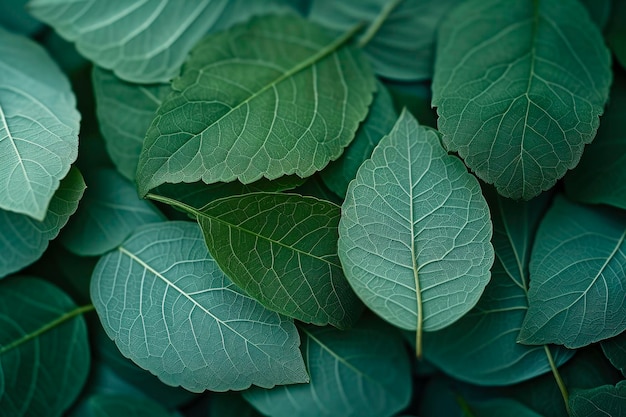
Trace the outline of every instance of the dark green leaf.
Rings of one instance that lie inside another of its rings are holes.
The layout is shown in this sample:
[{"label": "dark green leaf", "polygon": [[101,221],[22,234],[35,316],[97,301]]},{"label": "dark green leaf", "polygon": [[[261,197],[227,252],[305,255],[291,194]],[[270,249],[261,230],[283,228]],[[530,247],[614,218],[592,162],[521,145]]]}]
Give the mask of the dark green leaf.
[{"label": "dark green leaf", "polygon": [[31,35],[35,34],[43,28],[43,23],[35,19],[27,12],[26,7],[28,0],[0,0],[0,10],[3,10],[0,14],[0,26],[1,26],[15,33],[18,33],[26,35]]},{"label": "dark green leaf", "polygon": [[79,411],[72,414],[73,417],[118,417],[122,416],[127,417],[172,417],[172,414],[156,402],[148,399],[135,396],[117,394],[98,394],[90,397],[80,406]]},{"label": "dark green leaf", "polygon": [[617,336],[603,341],[601,344],[602,349],[606,357],[607,357],[614,367],[620,370],[625,377],[626,375],[626,331]]},{"label": "dark green leaf", "polygon": [[626,415],[626,381],[622,381],[615,386],[607,385],[586,390],[576,390],[572,395],[569,402],[572,413],[572,417],[601,417],[605,416],[616,417]]},{"label": "dark green leaf", "polygon": [[240,393],[234,393],[230,392],[228,393],[216,393],[211,395],[210,410],[209,417],[262,417],[247,401],[246,402]]},{"label": "dark green leaf", "polygon": [[591,18],[601,30],[605,27],[609,19],[611,13],[612,5],[613,0],[580,0],[587,10]]},{"label": "dark green leaf", "polygon": [[622,68],[626,69],[626,2],[615,0],[612,5],[611,16],[607,30],[607,40],[611,48]]}]

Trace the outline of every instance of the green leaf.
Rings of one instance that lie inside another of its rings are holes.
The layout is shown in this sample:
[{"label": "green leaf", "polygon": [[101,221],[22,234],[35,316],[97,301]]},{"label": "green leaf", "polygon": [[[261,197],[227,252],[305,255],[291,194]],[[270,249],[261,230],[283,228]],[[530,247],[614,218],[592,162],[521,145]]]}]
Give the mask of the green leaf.
[{"label": "green leaf", "polygon": [[510,385],[551,371],[548,354],[552,356],[557,367],[573,357],[574,351],[556,347],[551,348],[549,353],[546,346],[528,346],[517,343],[517,338],[528,308],[528,266],[536,230],[549,202],[549,195],[545,194],[528,202],[517,202],[494,195],[490,202],[494,229],[493,242],[496,259],[491,271],[491,280],[477,304],[471,311],[456,322],[442,330],[424,335],[424,354],[426,358],[449,375],[473,384],[486,385]]},{"label": "green leaf", "polygon": [[601,123],[597,136],[592,144],[588,146],[578,166],[565,177],[565,185],[568,196],[577,201],[585,203],[598,203],[607,204],[626,209],[626,156],[626,125],[623,120],[626,113],[626,76],[616,76],[611,91],[611,99],[606,112],[601,119]]},{"label": "green leaf", "polygon": [[612,6],[611,15],[607,30],[607,40],[611,48],[622,68],[626,69],[626,4],[622,1],[614,1]]},{"label": "green leaf", "polygon": [[339,227],[339,256],[349,282],[366,305],[383,318],[395,325],[408,330],[417,330],[417,353],[421,353],[421,332],[441,329],[455,322],[476,304],[490,278],[489,270],[495,259],[491,243],[492,227],[488,207],[476,178],[469,174],[461,161],[443,150],[436,131],[419,126],[416,120],[405,110],[389,135],[382,139],[369,160],[362,165],[355,180],[351,182],[342,210],[342,215]]},{"label": "green leaf", "polygon": [[598,29],[578,0],[538,0],[532,1],[470,0],[464,2],[450,13],[440,27],[433,84],[433,106],[438,107],[438,124],[447,148],[458,153],[480,178],[495,185],[499,192],[506,197],[530,199],[550,187],[579,161],[585,145],[593,140],[608,96],[611,79],[610,56]]},{"label": "green leaf", "polygon": [[359,317],[362,311],[362,305],[345,279],[337,253],[338,226],[340,215],[340,207],[332,203],[314,198],[291,194],[267,193],[254,193],[217,200],[198,210],[167,199],[152,198],[181,207],[196,216],[203,231],[207,247],[219,266],[234,283],[269,309],[305,322],[320,325],[330,324],[341,329],[349,328]]},{"label": "green leaf", "polygon": [[428,82],[420,82],[406,83],[386,81],[384,85],[386,86],[392,97],[396,109],[400,111],[405,107],[413,114],[421,125],[437,128],[437,113],[431,106],[431,100],[432,96],[431,89],[431,84]]},{"label": "green leaf", "polygon": [[40,258],[48,246],[50,240],[54,239],[76,209],[85,189],[85,184],[81,175],[77,169],[72,169],[60,184],[49,205],[44,221],[37,221],[26,215],[0,210],[0,257],[0,278],[19,270]]},{"label": "green leaf", "polygon": [[130,180],[134,180],[145,134],[153,119],[157,109],[170,91],[170,84],[155,84],[143,85],[129,83],[119,79],[111,72],[95,66],[92,75],[96,105],[97,116],[101,133],[105,140],[107,151],[119,172]]},{"label": "green leaf", "polygon": [[91,307],[77,307],[67,295],[54,286],[40,279],[28,277],[17,277],[0,283],[0,407],[3,417],[40,416],[59,417],[74,402],[86,381],[90,364],[90,355],[86,324],[81,314],[91,309]]},{"label": "green leaf", "polygon": [[149,202],[138,197],[134,186],[115,171],[111,169],[100,169],[88,177],[88,187],[80,206],[63,232],[61,240],[64,245],[69,251],[82,256],[92,256],[104,254],[120,245],[135,229],[141,225],[165,220],[164,216]]},{"label": "green leaf", "polygon": [[172,417],[172,414],[159,404],[149,399],[135,396],[115,394],[100,394],[91,396],[81,404],[80,408],[71,415],[77,417],[116,417],[120,416],[145,417]]},{"label": "green leaf", "polygon": [[76,109],[76,100],[66,77],[42,47],[27,38],[0,29],[0,190],[0,208],[29,216],[39,221],[43,220],[54,193],[76,159],[78,150],[78,135],[80,115]]},{"label": "green leaf", "polygon": [[366,22],[371,26],[361,37],[361,42],[366,42],[364,50],[371,62],[376,73],[382,77],[407,81],[431,78],[434,55],[435,34],[442,17],[462,0],[369,0],[356,2],[328,0],[313,0],[309,14],[309,19],[335,29],[345,31],[358,22]]},{"label": "green leaf", "polygon": [[34,18],[27,12],[26,7],[28,0],[0,0],[0,10],[3,10],[0,14],[0,26],[14,33],[18,33],[26,35],[34,35],[45,26],[41,22]]},{"label": "green leaf", "polygon": [[113,70],[117,76],[127,81],[139,83],[167,82],[177,74],[180,67],[192,47],[208,32],[222,30],[236,23],[244,21],[255,15],[290,10],[285,1],[275,0],[252,2],[241,0],[209,0],[182,2],[169,0],[130,3],[124,0],[114,0],[103,2],[92,0],[77,2],[73,0],[30,0],[29,10],[35,17],[51,26],[64,38],[74,42],[79,52],[100,67]]},{"label": "green leaf", "polygon": [[379,82],[377,86],[377,92],[366,120],[360,126],[353,141],[345,150],[339,159],[329,164],[320,174],[326,186],[337,195],[344,198],[350,181],[355,178],[358,169],[363,162],[370,157],[373,150],[379,142],[393,127],[397,119],[397,115],[394,109],[392,100],[386,88]]},{"label": "green leaf", "polygon": [[626,415],[626,381],[622,381],[615,386],[607,385],[587,390],[579,390],[574,392],[570,398],[570,408],[572,412],[572,417],[591,417],[614,416],[622,416]]},{"label": "green leaf", "polygon": [[543,417],[537,413],[516,401],[511,399],[501,398],[471,404],[471,411],[478,417]]},{"label": "green leaf", "polygon": [[320,416],[333,417],[338,416],[353,417],[384,417],[393,415],[408,405],[412,391],[412,384],[409,357],[398,332],[378,320],[369,317],[360,321],[350,330],[342,331],[329,327],[300,326],[303,343],[302,349],[311,377],[310,384],[283,386],[271,390],[253,389],[244,392],[243,396],[263,414],[275,417],[316,417]]},{"label": "green leaf", "polygon": [[578,348],[616,335],[626,330],[626,288],[624,284],[624,271],[626,267],[626,213],[606,207],[590,207],[572,203],[559,196],[540,224],[531,258],[530,273],[529,308],[520,333],[519,342],[527,344],[560,344],[570,348]]},{"label": "green leaf", "polygon": [[91,295],[102,324],[109,337],[115,341],[122,354],[159,377],[165,384],[183,387],[192,392],[238,390],[246,389],[252,384],[270,388],[277,384],[307,382],[308,378],[298,349],[299,341],[296,329],[292,322],[266,309],[240,291],[221,271],[206,251],[201,233],[197,225],[189,222],[163,222],[140,227],[116,250],[101,258],[92,277]]},{"label": "green leaf", "polygon": [[229,393],[216,393],[211,396],[209,417],[261,417],[262,415],[257,412],[248,402],[244,400],[242,395],[239,393],[227,392]]},{"label": "green leaf", "polygon": [[602,349],[605,355],[615,368],[619,369],[625,377],[626,375],[626,331],[617,336],[603,341],[601,344]]},{"label": "green leaf", "polygon": [[291,174],[306,177],[323,168],[332,160],[337,159],[353,138],[360,122],[366,117],[375,87],[375,78],[360,50],[347,45],[355,30],[338,37],[327,29],[301,19],[294,15],[257,18],[248,23],[206,38],[195,47],[183,68],[181,76],[173,81],[171,94],[165,99],[146,135],[137,173],[138,188],[142,196],[155,187],[166,182],[229,182],[237,179],[244,183],[254,182],[262,177],[272,179]]}]

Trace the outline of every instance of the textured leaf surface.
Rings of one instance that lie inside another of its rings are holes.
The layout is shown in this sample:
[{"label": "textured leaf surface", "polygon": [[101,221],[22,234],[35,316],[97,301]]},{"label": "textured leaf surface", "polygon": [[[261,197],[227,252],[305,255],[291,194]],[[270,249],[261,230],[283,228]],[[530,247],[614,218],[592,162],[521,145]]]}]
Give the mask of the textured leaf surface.
[{"label": "textured leaf surface", "polygon": [[354,417],[384,417],[391,416],[408,405],[412,391],[411,371],[409,359],[400,336],[395,330],[386,326],[378,320],[368,318],[360,321],[349,331],[340,331],[331,327],[302,326],[301,331],[303,342],[302,348],[311,378],[310,384],[283,386],[271,390],[253,389],[243,393],[244,397],[263,414],[275,417],[333,417],[337,416]]},{"label": "textured leaf surface", "polygon": [[593,417],[616,416],[622,416],[626,415],[626,381],[622,381],[615,386],[607,385],[587,390],[580,390],[576,391],[571,395],[569,403],[572,413],[572,417]]},{"label": "textured leaf surface", "polygon": [[80,409],[80,414],[77,413],[72,416],[79,417],[116,417],[120,416],[131,417],[172,417],[171,413],[161,405],[149,399],[135,396],[115,394],[98,394],[88,398]]},{"label": "textured leaf surface", "polygon": [[146,132],[152,121],[155,113],[162,101],[170,92],[170,84],[149,84],[145,85],[128,83],[118,78],[111,72],[95,66],[92,75],[96,105],[97,116],[101,133],[105,140],[108,153],[119,172],[130,180],[134,180],[141,151]]},{"label": "textured leaf surface", "polygon": [[340,214],[340,206],[314,198],[290,194],[268,193],[253,193],[245,195],[226,198],[212,202],[200,210],[190,209],[196,216],[203,231],[207,247],[223,271],[248,294],[270,309],[305,322],[320,325],[331,324],[339,328],[348,328],[357,320],[362,310],[362,305],[345,278],[337,253],[338,226]]},{"label": "textured leaf surface", "polygon": [[608,340],[604,340],[601,344],[602,349],[606,357],[607,357],[614,367],[620,370],[625,377],[626,375],[626,331],[617,336]]},{"label": "textured leaf surface", "polygon": [[442,149],[437,132],[419,126],[413,116],[404,111],[390,134],[382,139],[369,160],[362,165],[355,180],[351,183],[343,206],[339,232],[339,255],[348,281],[365,304],[386,320],[401,328],[418,331],[418,342],[422,330],[433,331],[446,327],[456,321],[476,304],[490,278],[489,270],[494,260],[493,249],[490,242],[492,229],[488,207],[476,178],[469,174],[460,160]]},{"label": "textured leaf surface", "polygon": [[0,210],[0,270],[0,278],[18,270],[36,261],[45,252],[50,240],[54,239],[76,209],[85,189],[85,184],[81,175],[77,169],[72,169],[62,181],[50,202],[45,219],[40,222],[26,215]]},{"label": "textured leaf surface", "polygon": [[[309,14],[309,19],[339,30],[346,30],[360,22],[368,22],[372,27],[376,27],[373,37],[365,45],[364,50],[371,62],[376,73],[382,77],[407,81],[431,78],[434,58],[434,49],[436,30],[442,17],[461,0],[368,0],[356,2],[352,1],[313,0]],[[362,35],[369,37],[369,32]]]},{"label": "textured leaf surface", "polygon": [[76,306],[70,298],[58,288],[38,278],[24,277],[17,277],[0,283],[0,408],[2,415],[8,417],[41,416],[59,417],[74,402],[86,381],[90,364],[90,354],[85,321],[81,315],[82,309]]},{"label": "textured leaf surface", "polygon": [[29,4],[29,10],[37,18],[53,27],[61,36],[76,43],[78,51],[99,66],[114,71],[118,77],[131,82],[144,83],[166,82],[176,75],[188,52],[207,32],[223,30],[235,23],[244,21],[257,14],[285,11],[289,10],[284,1],[276,0],[253,2],[242,0],[203,0],[184,2],[170,0],[131,2],[124,0],[112,0],[104,2],[97,0],[32,0]]},{"label": "textured leaf surface", "polygon": [[244,183],[250,183],[262,177],[272,179],[291,174],[306,177],[321,169],[340,155],[353,138],[360,122],[365,119],[375,86],[375,79],[362,52],[346,44],[353,34],[349,33],[338,37],[327,29],[294,16],[268,16],[206,38],[195,47],[183,68],[181,76],[172,82],[172,92],[159,107],[157,115],[147,133],[139,163],[137,177],[140,194],[144,195],[151,189],[165,182],[229,182],[237,179]]},{"label": "textured leaf surface", "polygon": [[77,156],[80,115],[76,109],[76,100],[66,77],[42,47],[27,38],[9,33],[0,27],[0,191],[0,208],[27,215],[41,221],[45,217],[49,203],[60,182],[66,175]]},{"label": "textured leaf surface", "polygon": [[[543,195],[528,202],[518,202],[490,195],[491,210],[494,227],[494,235],[492,241],[496,255],[496,260],[491,271],[491,279],[478,303],[471,311],[456,322],[442,330],[424,335],[424,355],[429,361],[455,378],[479,385],[507,385],[533,378],[551,370],[545,346],[528,346],[517,343],[517,338],[528,308],[528,266],[536,230],[549,202],[549,195]],[[555,364],[559,366],[572,357],[574,351],[552,346],[551,351]]]},{"label": "textured leaf surface", "polygon": [[308,379],[298,347],[299,341],[296,329],[292,322],[264,308],[258,303],[241,292],[221,271],[206,251],[201,232],[196,224],[188,222],[163,222],[140,227],[117,250],[101,258],[92,277],[91,295],[100,319],[109,337],[115,341],[122,354],[156,375],[166,384],[183,387],[193,392],[239,390],[247,388],[252,384],[270,388],[277,384],[306,382]]},{"label": "textured leaf surface", "polygon": [[433,105],[438,107],[438,125],[448,149],[457,152],[480,178],[495,185],[499,192],[506,197],[529,199],[549,188],[570,169],[576,166],[586,144],[591,142],[597,130],[611,81],[610,56],[597,26],[592,22],[583,6],[576,0],[547,0],[510,2],[505,0],[470,0],[463,3],[449,14],[440,28],[433,84]]},{"label": "textured leaf surface", "polygon": [[590,207],[576,204],[559,197],[545,216],[539,228],[531,259],[530,270],[529,310],[523,324],[519,339],[524,344],[560,344],[570,348],[578,348],[616,335],[626,330],[626,240],[626,215],[622,212],[606,207]]}]

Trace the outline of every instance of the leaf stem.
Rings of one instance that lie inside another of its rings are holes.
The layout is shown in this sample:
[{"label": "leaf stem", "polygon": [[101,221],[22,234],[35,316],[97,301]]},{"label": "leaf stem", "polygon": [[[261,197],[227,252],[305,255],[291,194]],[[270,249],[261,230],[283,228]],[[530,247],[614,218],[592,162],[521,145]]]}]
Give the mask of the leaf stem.
[{"label": "leaf stem", "polygon": [[38,337],[48,331],[79,315],[89,312],[95,309],[94,304],[89,304],[84,306],[78,307],[62,315],[56,319],[48,323],[31,333],[25,335],[0,349],[0,356],[11,350],[29,341]]},{"label": "leaf stem", "polygon": [[569,394],[562,378],[559,372],[555,363],[552,355],[547,345],[544,345],[544,349],[546,353],[547,358],[553,374],[562,396],[565,404],[565,408],[568,415],[571,415],[569,405]]},{"label": "leaf stem", "polygon": [[365,32],[359,41],[358,46],[362,48],[367,45],[380,29],[391,13],[403,0],[393,0],[387,2],[380,12],[367,28]]},{"label": "leaf stem", "polygon": [[464,416],[467,417],[474,417],[474,415],[469,405],[465,400],[460,394],[456,394],[455,397],[456,402],[457,402],[461,409]]},{"label": "leaf stem", "polygon": [[176,207],[192,215],[197,216],[200,210],[193,207],[177,200],[167,197],[152,193],[148,193],[145,197],[151,200],[170,205],[171,206]]}]

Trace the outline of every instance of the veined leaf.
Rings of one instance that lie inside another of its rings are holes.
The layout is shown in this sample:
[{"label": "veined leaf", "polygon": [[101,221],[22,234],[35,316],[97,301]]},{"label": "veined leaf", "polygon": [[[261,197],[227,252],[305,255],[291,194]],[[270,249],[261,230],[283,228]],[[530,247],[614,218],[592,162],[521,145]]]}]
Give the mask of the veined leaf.
[{"label": "veined leaf", "polygon": [[549,202],[550,195],[545,194],[528,202],[517,202],[494,195],[490,202],[494,229],[493,242],[496,259],[491,271],[491,279],[478,303],[471,311],[456,322],[442,330],[424,335],[424,354],[427,359],[453,377],[475,384],[484,385],[507,385],[533,378],[551,370],[550,360],[554,360],[555,366],[560,366],[573,356],[574,351],[558,347],[551,347],[549,352],[545,346],[526,346],[516,342],[528,308],[529,261],[536,230]]},{"label": "veined leaf", "polygon": [[76,160],[78,149],[78,135],[80,115],[76,109],[76,101],[68,80],[44,49],[29,39],[6,31],[0,27],[0,190],[0,209],[21,213],[40,221],[44,219],[50,202],[62,179],[66,176],[72,163]]},{"label": "veined leaf", "polygon": [[364,50],[371,62],[376,73],[382,77],[406,81],[425,79],[431,78],[434,58],[435,34],[442,17],[462,0],[366,0],[357,1],[313,0],[308,18],[316,22],[340,30],[346,30],[355,24],[361,22],[367,22],[371,26],[361,37],[361,42],[366,42]]},{"label": "veined leaf", "polygon": [[188,222],[163,222],[140,227],[115,251],[104,256],[97,265],[92,278],[91,291],[93,302],[106,332],[116,343],[122,354],[156,375],[166,384],[183,387],[193,392],[208,390],[221,391],[246,389],[252,384],[268,388],[278,384],[308,382],[308,377],[298,348],[299,339],[293,322],[267,310],[254,300],[241,292],[221,271],[206,250],[200,230],[196,224]]},{"label": "veined leaf", "polygon": [[382,139],[369,160],[362,165],[355,180],[351,182],[342,210],[339,232],[339,255],[347,278],[357,294],[373,311],[396,326],[409,330],[417,330],[417,351],[420,355],[422,331],[439,330],[455,322],[476,304],[490,278],[489,270],[495,259],[491,243],[492,227],[488,207],[476,180],[457,157],[447,154],[440,144],[438,134],[433,130],[419,126],[416,120],[405,110],[389,135]]},{"label": "veined leaf", "polygon": [[59,417],[67,410],[77,397],[86,381],[89,372],[90,354],[85,321],[81,315],[92,307],[77,307],[69,297],[59,289],[43,280],[29,277],[16,277],[0,283],[0,407],[3,417],[48,416]]},{"label": "veined leaf", "polygon": [[111,72],[98,67],[94,67],[92,74],[98,121],[100,130],[105,141],[108,154],[120,173],[130,180],[135,180],[138,162],[146,132],[152,121],[155,113],[162,101],[170,92],[170,84],[154,84],[144,85],[128,83],[118,78]]},{"label": "veined leaf", "polygon": [[306,177],[321,169],[340,155],[353,138],[360,122],[366,117],[375,87],[375,79],[362,52],[348,44],[355,30],[338,37],[327,29],[301,19],[294,15],[257,18],[248,23],[206,38],[195,47],[183,68],[181,76],[172,82],[172,92],[162,103],[153,122],[146,135],[137,173],[138,188],[141,195],[164,183],[195,182],[202,180],[206,183],[238,181],[249,183],[264,177],[272,179],[291,174]]},{"label": "veined leaf", "polygon": [[615,337],[605,340],[601,344],[602,350],[607,358],[612,364],[616,368],[620,370],[625,377],[626,375],[626,332],[624,332],[619,335]]},{"label": "veined leaf", "polygon": [[37,221],[26,215],[0,210],[0,254],[0,278],[19,270],[40,258],[48,246],[49,242],[57,236],[70,217],[76,210],[85,189],[85,184],[79,171],[73,167],[61,182],[50,203],[46,216],[43,221]]},{"label": "veined leaf", "polygon": [[506,197],[530,199],[550,187],[579,161],[585,145],[593,140],[608,96],[611,79],[610,56],[599,30],[578,0],[537,0],[533,1],[483,0],[470,0],[464,2],[450,13],[440,27],[433,85],[433,106],[438,107],[438,125],[447,148],[458,153],[480,178],[495,185],[499,192]]},{"label": "veined leaf", "polygon": [[97,394],[87,398],[71,416],[74,417],[116,417],[120,416],[131,417],[172,417],[172,414],[162,406],[152,400],[135,396],[116,394]]},{"label": "veined leaf", "polygon": [[150,0],[138,2],[129,2],[125,0],[88,0],[77,2],[73,0],[30,0],[29,10],[35,17],[51,26],[63,37],[75,43],[79,52],[102,68],[113,70],[118,77],[131,82],[142,83],[166,82],[176,75],[188,52],[207,32],[222,30],[236,23],[244,21],[255,15],[292,10],[284,0],[267,0],[260,2],[251,2],[244,0],[205,0],[180,2],[171,0]]},{"label": "veined leaf", "polygon": [[195,209],[170,200],[150,195],[156,200],[178,206],[195,215],[203,231],[207,247],[219,266],[234,283],[269,309],[305,322],[320,325],[330,324],[341,329],[350,327],[362,313],[362,305],[345,279],[337,253],[338,226],[341,208],[333,203],[299,195],[274,193],[253,193],[217,200],[200,209]]},{"label": "veined leaf", "polygon": [[578,390],[574,392],[570,398],[570,408],[572,413],[572,417],[593,417],[616,416],[622,416],[626,415],[626,381],[622,381],[615,386],[608,385],[586,390]]},{"label": "veined leaf", "polygon": [[626,284],[626,215],[622,212],[606,207],[588,207],[570,202],[559,196],[540,224],[531,258],[530,273],[529,308],[518,339],[523,344],[560,344],[570,348],[578,348],[616,335],[626,330]]},{"label": "veined leaf", "polygon": [[411,370],[408,356],[399,333],[378,320],[366,319],[359,321],[351,330],[343,331],[328,327],[301,326],[301,332],[303,343],[302,349],[311,378],[310,384],[284,386],[269,390],[255,388],[244,392],[243,396],[263,414],[275,417],[333,417],[337,416],[354,417],[388,417],[405,408],[409,403],[412,391]]}]

